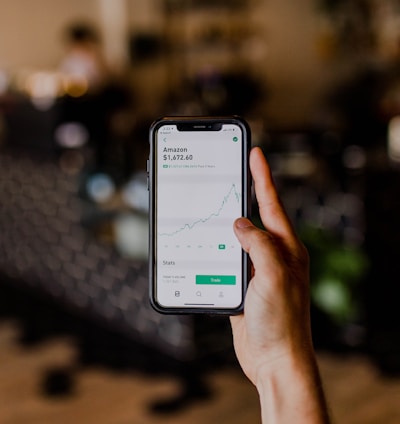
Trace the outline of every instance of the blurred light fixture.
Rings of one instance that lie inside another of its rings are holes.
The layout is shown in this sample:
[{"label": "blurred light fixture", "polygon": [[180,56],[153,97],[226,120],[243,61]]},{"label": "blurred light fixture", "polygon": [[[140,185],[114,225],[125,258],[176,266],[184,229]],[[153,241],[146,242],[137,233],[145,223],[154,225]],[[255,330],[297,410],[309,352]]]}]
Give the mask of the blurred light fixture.
[{"label": "blurred light fixture", "polygon": [[125,185],[122,191],[122,197],[125,203],[134,209],[144,212],[148,212],[149,205],[148,202],[147,175],[145,172],[139,172],[134,174],[130,181]]},{"label": "blurred light fixture", "polygon": [[32,102],[37,109],[42,110],[48,110],[54,104],[55,100],[59,93],[60,82],[58,74],[53,72],[40,71],[38,72],[34,72],[28,75],[25,81],[25,90],[30,97]]},{"label": "blurred light fixture", "polygon": [[323,276],[312,290],[312,296],[314,301],[321,309],[330,314],[330,316],[340,321],[346,320],[346,318],[350,315],[351,307],[351,297],[350,290],[342,280],[333,276]]},{"label": "blurred light fixture", "polygon": [[118,250],[124,257],[145,260],[148,258],[148,219],[146,215],[129,213],[125,213],[118,216],[113,222],[115,234],[115,243]]},{"label": "blurred light fixture", "polygon": [[55,140],[58,146],[65,148],[74,149],[83,147],[89,140],[89,133],[85,126],[78,122],[68,122],[60,125],[56,128],[55,133]]},{"label": "blurred light fixture", "polygon": [[86,186],[87,193],[90,198],[97,203],[104,203],[111,199],[116,190],[115,185],[110,176],[106,174],[102,173],[98,173],[89,177],[87,181]]},{"label": "blurred light fixture", "polygon": [[74,74],[76,75],[63,75],[63,89],[65,94],[75,98],[80,97],[86,94],[88,90],[89,86],[88,81],[86,77],[82,75]]}]

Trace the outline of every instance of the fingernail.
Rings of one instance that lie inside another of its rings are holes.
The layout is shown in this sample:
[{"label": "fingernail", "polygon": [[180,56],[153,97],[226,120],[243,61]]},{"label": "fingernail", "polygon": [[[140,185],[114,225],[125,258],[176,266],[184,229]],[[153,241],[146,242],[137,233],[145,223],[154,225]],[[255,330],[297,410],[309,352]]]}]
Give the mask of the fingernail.
[{"label": "fingernail", "polygon": [[251,221],[246,218],[242,218],[244,217],[237,219],[235,222],[236,227],[240,229],[246,228],[252,226],[252,225]]}]

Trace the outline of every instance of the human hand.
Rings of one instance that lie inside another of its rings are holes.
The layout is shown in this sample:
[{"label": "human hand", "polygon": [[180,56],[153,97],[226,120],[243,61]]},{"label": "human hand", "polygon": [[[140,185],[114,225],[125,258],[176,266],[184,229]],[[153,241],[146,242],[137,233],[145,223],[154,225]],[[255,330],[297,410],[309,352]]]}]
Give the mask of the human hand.
[{"label": "human hand", "polygon": [[240,218],[234,222],[234,231],[244,250],[248,252],[253,266],[253,274],[246,294],[244,314],[231,317],[235,349],[239,361],[244,372],[255,385],[264,368],[274,364],[283,358],[291,356],[295,352],[308,355],[313,353],[310,327],[309,302],[308,253],[297,237],[279,199],[267,162],[260,148],[253,148],[250,154],[250,167],[254,182],[261,220],[266,230],[264,231],[256,227],[246,218]]}]

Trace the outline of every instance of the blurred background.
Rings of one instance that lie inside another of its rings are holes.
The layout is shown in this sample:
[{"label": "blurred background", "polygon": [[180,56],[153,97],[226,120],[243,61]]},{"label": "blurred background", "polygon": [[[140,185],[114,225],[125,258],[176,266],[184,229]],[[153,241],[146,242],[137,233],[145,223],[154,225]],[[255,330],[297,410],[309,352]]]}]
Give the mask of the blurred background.
[{"label": "blurred background", "polygon": [[148,126],[161,115],[240,114],[251,123],[253,143],[262,147],[270,162],[285,206],[311,256],[312,320],[314,339],[333,416],[343,423],[399,423],[400,357],[400,297],[397,257],[400,240],[400,0],[155,0],[0,0],[0,421],[7,424],[56,422],[76,423],[231,422],[260,422],[257,394],[239,370],[233,351],[227,318],[161,316],[152,311],[147,301],[147,214],[146,161],[148,153]]}]

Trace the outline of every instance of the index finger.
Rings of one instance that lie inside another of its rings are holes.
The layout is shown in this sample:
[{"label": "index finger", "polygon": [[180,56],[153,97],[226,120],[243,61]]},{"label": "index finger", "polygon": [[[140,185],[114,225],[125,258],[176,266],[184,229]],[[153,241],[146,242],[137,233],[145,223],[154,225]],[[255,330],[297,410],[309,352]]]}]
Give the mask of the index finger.
[{"label": "index finger", "polygon": [[259,208],[260,218],[267,231],[276,237],[284,241],[291,243],[297,240],[294,230],[290,221],[279,198],[272,176],[270,168],[262,151],[259,147],[254,147],[250,153],[250,168],[254,182],[256,196]]}]

